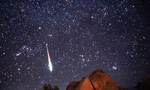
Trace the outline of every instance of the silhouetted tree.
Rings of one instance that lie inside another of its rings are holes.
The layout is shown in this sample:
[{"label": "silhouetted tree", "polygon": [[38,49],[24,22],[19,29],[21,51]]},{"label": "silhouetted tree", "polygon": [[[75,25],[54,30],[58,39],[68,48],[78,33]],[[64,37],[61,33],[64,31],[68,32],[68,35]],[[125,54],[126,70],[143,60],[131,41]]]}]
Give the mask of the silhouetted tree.
[{"label": "silhouetted tree", "polygon": [[55,85],[53,89],[52,86],[49,84],[44,84],[43,87],[44,90],[58,90],[60,89],[56,86]]},{"label": "silhouetted tree", "polygon": [[52,90],[52,86],[49,84],[47,85],[48,89],[48,90]]},{"label": "silhouetted tree", "polygon": [[44,90],[52,90],[52,86],[49,84],[44,84],[43,87]]},{"label": "silhouetted tree", "polygon": [[56,86],[55,85],[53,90],[58,90],[60,89]]},{"label": "silhouetted tree", "polygon": [[46,84],[44,84],[43,87],[44,90],[48,90],[48,88]]}]

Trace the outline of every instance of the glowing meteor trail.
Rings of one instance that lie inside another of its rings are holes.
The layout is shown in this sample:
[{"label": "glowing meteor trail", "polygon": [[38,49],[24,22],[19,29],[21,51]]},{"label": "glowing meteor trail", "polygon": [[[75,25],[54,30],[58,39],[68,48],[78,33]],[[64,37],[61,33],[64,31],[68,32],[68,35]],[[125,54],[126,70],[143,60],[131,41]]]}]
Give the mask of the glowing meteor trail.
[{"label": "glowing meteor trail", "polygon": [[49,51],[48,48],[48,44],[46,44],[47,53],[48,57],[48,61],[49,65],[48,64],[49,67],[49,69],[52,73],[53,68],[52,67],[52,63],[50,57]]}]

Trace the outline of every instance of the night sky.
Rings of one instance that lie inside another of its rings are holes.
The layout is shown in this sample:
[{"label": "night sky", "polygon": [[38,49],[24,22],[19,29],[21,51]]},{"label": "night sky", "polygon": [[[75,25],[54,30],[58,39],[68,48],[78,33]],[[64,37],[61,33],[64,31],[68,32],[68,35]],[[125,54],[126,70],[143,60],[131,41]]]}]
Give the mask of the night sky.
[{"label": "night sky", "polygon": [[[94,70],[98,69],[102,69],[112,77],[121,87],[132,88],[139,82],[147,75],[150,74],[150,10],[150,2],[141,0],[1,0],[0,3],[0,90],[39,90],[43,84],[48,83],[53,85],[57,85],[61,90],[65,90],[66,86],[71,82],[81,80],[85,76],[89,76]],[[46,44],[48,44],[48,48],[54,71],[50,72],[48,64],[48,57],[46,48]]]}]

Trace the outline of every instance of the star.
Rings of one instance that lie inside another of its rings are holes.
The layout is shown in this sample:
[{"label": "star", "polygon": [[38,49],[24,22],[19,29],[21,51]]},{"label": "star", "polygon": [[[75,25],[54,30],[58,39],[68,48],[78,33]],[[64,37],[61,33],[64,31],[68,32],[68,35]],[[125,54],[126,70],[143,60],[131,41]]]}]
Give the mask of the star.
[{"label": "star", "polygon": [[114,70],[117,70],[117,67],[116,66],[112,66],[113,71]]},{"label": "star", "polygon": [[[40,90],[44,83],[58,86],[62,90],[66,90],[67,84],[73,81],[80,80],[85,76],[87,76],[95,70],[100,69],[106,72],[117,82],[120,87],[132,88],[138,83],[140,79],[147,75],[150,71],[149,70],[150,66],[149,57],[150,59],[149,51],[150,31],[149,18],[150,14],[148,13],[149,3],[141,0],[136,1],[132,0],[91,0],[93,1],[87,0],[83,1],[77,0],[30,0],[27,1],[23,0],[18,1],[14,0],[2,0],[0,10],[1,14],[0,33],[0,65],[2,66],[0,70],[0,82],[3,87],[0,89],[5,90],[18,90],[18,88],[22,90],[33,90],[35,89]],[[46,43],[48,45],[48,49],[50,58],[53,65],[53,72],[50,72],[48,66],[48,59]]]},{"label": "star", "polygon": [[43,28],[40,26],[37,28],[40,30]]}]

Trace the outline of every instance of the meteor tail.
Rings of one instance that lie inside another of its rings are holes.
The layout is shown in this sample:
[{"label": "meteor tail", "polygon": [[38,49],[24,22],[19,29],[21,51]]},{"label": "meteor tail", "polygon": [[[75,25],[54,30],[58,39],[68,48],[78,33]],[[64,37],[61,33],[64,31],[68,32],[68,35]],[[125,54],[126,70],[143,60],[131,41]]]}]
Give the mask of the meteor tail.
[{"label": "meteor tail", "polygon": [[50,57],[49,51],[48,48],[48,44],[46,44],[47,53],[48,57],[48,65],[49,63],[48,67],[49,65],[49,69],[52,73],[53,68],[52,67],[52,63]]}]

